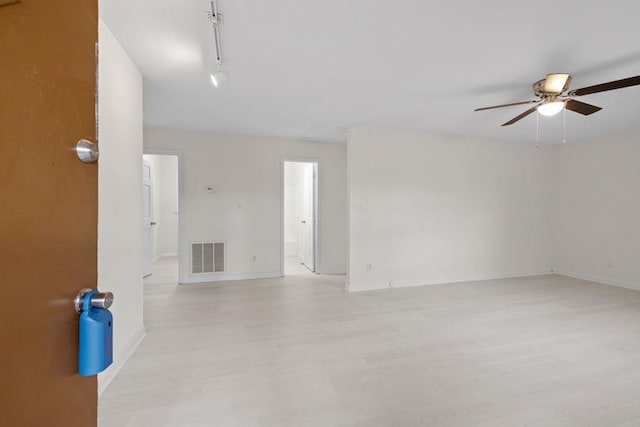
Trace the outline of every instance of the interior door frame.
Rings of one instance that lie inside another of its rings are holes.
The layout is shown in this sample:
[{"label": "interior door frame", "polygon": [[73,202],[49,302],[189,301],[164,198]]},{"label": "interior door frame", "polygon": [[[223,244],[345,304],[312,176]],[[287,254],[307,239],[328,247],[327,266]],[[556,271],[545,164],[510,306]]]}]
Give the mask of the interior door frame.
[{"label": "interior door frame", "polygon": [[178,162],[178,245],[178,283],[180,284],[184,283],[183,278],[183,267],[182,254],[188,253],[187,248],[183,248],[184,244],[185,229],[184,218],[183,183],[183,150],[167,149],[143,148],[143,155],[154,155],[177,156]]},{"label": "interior door frame", "polygon": [[[145,248],[146,250],[147,244],[147,237],[146,232],[147,228],[147,224],[143,222],[143,254],[142,258],[143,270],[142,277],[145,278],[153,274],[153,261],[154,263],[153,254],[154,250],[153,249],[153,224],[154,218],[153,203],[154,205],[152,175],[153,171],[151,162],[148,161],[143,158],[143,171],[148,167],[149,169],[149,179],[148,177],[149,194],[148,201],[143,196],[143,220],[147,219],[144,214],[147,202],[149,205],[149,223],[148,227],[150,239],[150,245],[149,249],[150,253],[150,259],[148,267]],[[143,173],[143,189],[147,184],[144,172]]]},{"label": "interior door frame", "polygon": [[318,237],[321,226],[319,219],[319,193],[320,187],[319,183],[320,169],[320,159],[309,157],[281,157],[280,178],[280,189],[281,193],[280,214],[280,276],[284,277],[285,246],[284,227],[284,216],[285,204],[284,185],[285,163],[289,162],[306,163],[310,163],[314,165],[314,201],[313,212],[314,224],[313,231],[314,273],[318,274],[321,264],[321,260],[319,254],[319,241]]}]

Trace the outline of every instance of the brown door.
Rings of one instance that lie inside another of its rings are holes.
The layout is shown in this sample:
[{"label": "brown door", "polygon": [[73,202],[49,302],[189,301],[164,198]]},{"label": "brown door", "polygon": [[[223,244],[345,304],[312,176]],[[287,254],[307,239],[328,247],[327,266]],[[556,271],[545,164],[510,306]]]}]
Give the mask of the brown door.
[{"label": "brown door", "polygon": [[95,44],[97,40],[97,0],[24,0],[20,2],[0,0],[0,36],[0,426],[94,426],[97,422],[97,385],[95,377],[77,376],[77,316],[73,307],[73,298],[81,288],[96,286],[97,244],[97,164],[81,164],[73,149],[79,138],[95,140]]}]

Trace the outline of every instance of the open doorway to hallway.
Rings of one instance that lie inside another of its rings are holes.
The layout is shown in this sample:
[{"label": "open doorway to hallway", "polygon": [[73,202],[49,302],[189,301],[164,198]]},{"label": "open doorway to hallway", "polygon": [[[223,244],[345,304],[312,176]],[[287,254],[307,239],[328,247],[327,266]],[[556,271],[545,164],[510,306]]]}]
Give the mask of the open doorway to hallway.
[{"label": "open doorway to hallway", "polygon": [[283,161],[283,224],[284,260],[283,271],[284,275],[291,275],[308,274],[316,271],[317,237],[317,189],[318,163],[314,161]]},{"label": "open doorway to hallway", "polygon": [[163,276],[178,277],[179,230],[179,155],[144,153],[143,158],[143,174],[144,216],[143,220],[144,234],[144,257],[143,268],[144,276],[155,275],[159,273]]}]

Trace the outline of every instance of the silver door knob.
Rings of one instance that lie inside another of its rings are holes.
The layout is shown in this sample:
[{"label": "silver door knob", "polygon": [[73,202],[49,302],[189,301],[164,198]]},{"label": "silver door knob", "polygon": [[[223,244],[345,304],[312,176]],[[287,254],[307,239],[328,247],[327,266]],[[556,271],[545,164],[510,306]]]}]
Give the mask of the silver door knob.
[{"label": "silver door knob", "polygon": [[[101,308],[108,309],[113,303],[114,298],[112,292],[101,292],[93,295],[91,299],[91,306],[95,308]],[[74,305],[77,312],[80,313],[82,310],[84,299],[87,294],[93,291],[93,290],[89,288],[85,288],[80,291],[74,300]]]},{"label": "silver door knob", "polygon": [[156,224],[156,222],[150,222],[151,227],[152,226],[155,226]]},{"label": "silver door knob", "polygon": [[76,152],[78,157],[81,161],[85,163],[89,163],[96,162],[99,157],[99,149],[97,145],[89,141],[84,139],[80,139],[77,143],[76,148]]},{"label": "silver door knob", "polygon": [[301,221],[302,224],[306,224],[306,221],[304,220]]}]

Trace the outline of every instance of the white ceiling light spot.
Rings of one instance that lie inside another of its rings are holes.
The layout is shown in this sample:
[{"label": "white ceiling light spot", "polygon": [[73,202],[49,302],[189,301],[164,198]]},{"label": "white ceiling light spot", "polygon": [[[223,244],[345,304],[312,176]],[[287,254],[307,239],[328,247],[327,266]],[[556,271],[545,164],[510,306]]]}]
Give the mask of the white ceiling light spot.
[{"label": "white ceiling light spot", "polygon": [[187,65],[197,65],[202,61],[202,56],[198,49],[193,45],[184,43],[170,42],[166,48],[166,52],[167,56],[175,63]]}]

